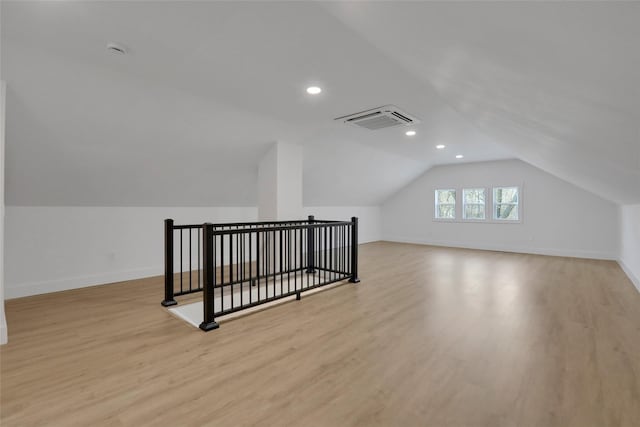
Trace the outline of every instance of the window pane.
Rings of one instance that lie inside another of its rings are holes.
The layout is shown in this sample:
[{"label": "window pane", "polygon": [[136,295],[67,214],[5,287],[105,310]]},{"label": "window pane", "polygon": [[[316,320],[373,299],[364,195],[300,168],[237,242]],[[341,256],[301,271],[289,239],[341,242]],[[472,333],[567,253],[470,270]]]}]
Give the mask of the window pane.
[{"label": "window pane", "polygon": [[494,211],[493,215],[494,219],[503,220],[519,220],[519,194],[518,187],[498,187],[493,189],[493,201]]},{"label": "window pane", "polygon": [[437,218],[452,219],[456,218],[455,217],[455,205],[447,204],[443,205],[438,205],[436,212],[437,214]]},{"label": "window pane", "polygon": [[479,189],[463,189],[463,197],[464,203],[472,204],[475,203],[485,203],[485,191],[484,187]]},{"label": "window pane", "polygon": [[501,187],[499,188],[494,188],[494,204],[511,203],[518,203],[518,187]]},{"label": "window pane", "polygon": [[503,220],[519,220],[518,209],[518,204],[495,204],[495,218]]},{"label": "window pane", "polygon": [[455,219],[456,191],[453,189],[440,189],[435,191],[435,218],[451,219]]},{"label": "window pane", "polygon": [[464,219],[476,219],[480,220],[485,219],[485,204],[466,204],[464,207]]},{"label": "window pane", "polygon": [[463,189],[463,219],[481,220],[485,218],[485,188],[473,188],[471,189]]},{"label": "window pane", "polygon": [[443,203],[455,203],[455,202],[456,197],[455,190],[436,190],[436,201],[438,204]]}]

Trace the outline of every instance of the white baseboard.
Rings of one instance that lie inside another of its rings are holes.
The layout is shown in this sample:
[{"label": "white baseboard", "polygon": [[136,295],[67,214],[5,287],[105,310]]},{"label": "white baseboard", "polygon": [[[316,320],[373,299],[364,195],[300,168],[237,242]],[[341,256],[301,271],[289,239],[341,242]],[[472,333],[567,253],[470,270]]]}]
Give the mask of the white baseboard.
[{"label": "white baseboard", "polygon": [[548,248],[522,247],[511,245],[470,243],[446,241],[437,241],[400,236],[388,236],[382,240],[401,243],[408,243],[457,248],[495,251],[519,253],[542,255],[568,257],[594,259],[617,261],[617,255],[605,252]]},{"label": "white baseboard", "polygon": [[622,259],[618,259],[617,261],[621,268],[622,269],[639,292],[640,292],[640,280],[624,262]]},{"label": "white baseboard", "polygon": [[[74,289],[148,277],[162,275],[164,270],[162,266],[144,268],[62,279],[14,284],[6,283],[5,290],[5,298],[10,299],[47,293]],[[595,259],[616,260],[635,286],[640,292],[640,281],[623,262],[611,254],[591,251],[564,250],[541,248],[520,247],[507,245],[483,245],[455,242],[433,241],[397,236],[389,236],[381,240],[386,241],[460,248],[546,255]],[[5,337],[7,328],[5,319],[0,319],[0,340]]]},{"label": "white baseboard", "polygon": [[93,275],[35,282],[12,284],[6,282],[5,291],[5,298],[9,299],[42,294],[86,287],[148,277],[162,275],[164,270],[162,266],[106,273]]},{"label": "white baseboard", "polygon": [[0,345],[6,344],[8,341],[8,337],[6,320],[5,316],[4,311],[1,313],[0,320]]}]

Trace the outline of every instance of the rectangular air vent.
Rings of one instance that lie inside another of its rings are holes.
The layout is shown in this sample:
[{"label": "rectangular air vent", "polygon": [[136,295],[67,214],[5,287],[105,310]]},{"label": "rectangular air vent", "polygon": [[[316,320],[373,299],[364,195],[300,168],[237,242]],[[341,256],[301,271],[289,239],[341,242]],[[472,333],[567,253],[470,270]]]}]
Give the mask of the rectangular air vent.
[{"label": "rectangular air vent", "polygon": [[337,118],[333,120],[343,121],[344,123],[351,124],[371,130],[376,130],[389,127],[412,125],[420,122],[417,118],[402,111],[394,105],[386,105],[384,106]]}]

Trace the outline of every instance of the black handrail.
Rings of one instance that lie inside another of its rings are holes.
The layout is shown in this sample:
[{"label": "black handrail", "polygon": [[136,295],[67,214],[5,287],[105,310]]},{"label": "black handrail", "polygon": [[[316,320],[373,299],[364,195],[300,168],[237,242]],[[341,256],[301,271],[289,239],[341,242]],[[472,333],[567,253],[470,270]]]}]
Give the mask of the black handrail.
[{"label": "black handrail", "polygon": [[[255,226],[275,224],[306,224],[309,220],[293,220],[291,221],[272,221],[250,222],[219,223],[213,224],[214,229],[225,227]],[[190,228],[197,229],[201,229],[203,226],[203,224],[189,224],[187,225],[175,225],[173,229],[186,229]],[[329,220],[315,220],[315,222],[322,223],[332,223],[339,222],[341,221]]]}]

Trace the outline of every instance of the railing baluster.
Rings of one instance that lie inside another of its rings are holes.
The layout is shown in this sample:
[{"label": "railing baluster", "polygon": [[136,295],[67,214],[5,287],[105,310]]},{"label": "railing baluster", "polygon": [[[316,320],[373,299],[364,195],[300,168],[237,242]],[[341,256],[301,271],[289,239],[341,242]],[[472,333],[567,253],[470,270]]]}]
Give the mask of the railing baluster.
[{"label": "railing baluster", "polygon": [[233,247],[233,240],[234,234],[229,234],[229,280],[231,288],[230,297],[231,304],[231,308],[233,308],[234,294],[234,271],[233,254],[234,256]]},{"label": "railing baluster", "polygon": [[342,236],[341,241],[342,243],[341,270],[344,274],[346,263],[346,226],[342,226],[341,228],[342,232]]},{"label": "railing baluster", "polygon": [[269,276],[270,266],[269,253],[268,249],[270,246],[270,236],[268,231],[265,231],[264,237],[263,252],[264,257],[265,277],[265,298],[269,298]]},{"label": "railing baluster", "polygon": [[338,226],[337,229],[337,267],[338,275],[342,277],[342,226]]},{"label": "railing baluster", "polygon": [[220,282],[219,289],[220,287],[220,312],[224,311],[224,282],[225,284],[224,277],[224,265],[225,267],[224,258],[224,241],[225,235],[221,235],[220,238]]},{"label": "railing baluster", "polygon": [[351,277],[349,281],[352,283],[356,283],[360,282],[358,275],[358,217],[352,217],[352,227],[351,266]]},{"label": "railing baluster", "polygon": [[333,239],[333,231],[334,233],[333,227],[328,227],[329,235],[329,267],[330,271],[329,275],[330,279],[331,280],[335,279],[334,265],[333,260],[334,256]]},{"label": "railing baluster", "polygon": [[208,223],[203,225],[203,247],[204,267],[203,306],[203,322],[199,325],[200,329],[207,331],[220,327],[215,321],[214,314],[215,310],[214,301],[214,286],[215,264],[213,256],[214,236],[213,225]]},{"label": "railing baluster", "polygon": [[299,265],[299,260],[298,253],[299,255],[298,244],[298,230],[294,229],[293,230],[294,243],[293,247],[294,267],[294,290],[297,291],[298,289],[297,279],[300,266]]},{"label": "railing baluster", "polygon": [[[307,273],[315,273],[315,267],[314,263],[315,257],[314,250],[315,252],[314,237],[315,231],[312,227],[308,227],[307,230],[307,269]],[[308,225],[314,225],[314,216],[310,215],[308,218]]]},{"label": "railing baluster", "polygon": [[328,227],[323,227],[323,253],[323,267],[324,273],[323,277],[325,281],[326,280],[327,270],[328,265],[327,264],[327,253],[328,249],[327,244],[327,235]]},{"label": "railing baluster", "polygon": [[239,250],[241,263],[240,272],[240,307],[243,307],[244,303],[243,304],[244,282],[244,265],[245,261],[244,254],[244,250],[245,236],[246,235],[242,234],[242,239],[240,242],[240,248]]},{"label": "railing baluster", "polygon": [[290,288],[291,262],[291,235],[290,230],[289,228],[286,232],[287,240],[286,239],[287,245],[287,278],[287,284],[288,284],[287,288],[287,292],[290,293],[291,292]]},{"label": "railing baluster", "polygon": [[256,233],[256,258],[257,262],[256,271],[257,290],[257,294],[258,302],[260,299],[260,277],[261,273],[260,266],[260,233],[258,230]]},{"label": "railing baluster", "polygon": [[165,296],[161,304],[166,307],[178,304],[177,303],[174,298],[174,262],[173,257],[174,253],[173,238],[174,234],[173,219],[165,219],[164,229],[165,257]]},{"label": "railing baluster", "polygon": [[282,236],[283,238],[282,230],[280,230],[279,233],[279,259],[280,281],[280,295],[283,295],[283,241]]}]

